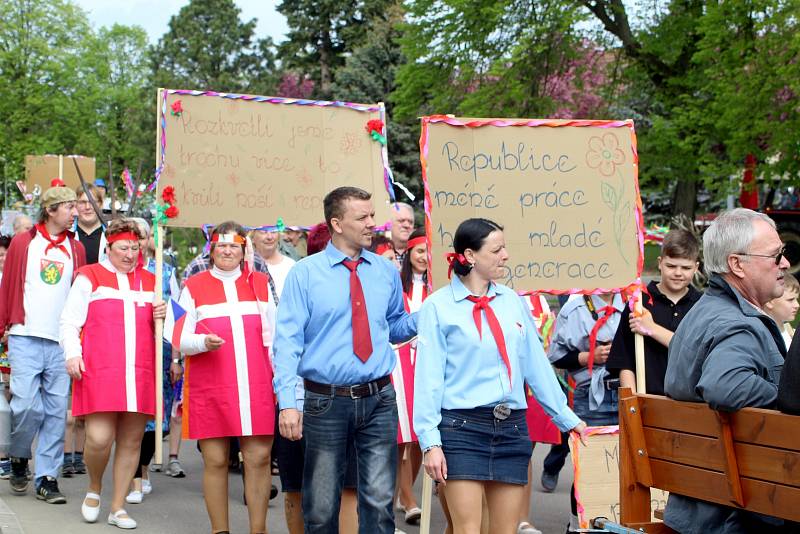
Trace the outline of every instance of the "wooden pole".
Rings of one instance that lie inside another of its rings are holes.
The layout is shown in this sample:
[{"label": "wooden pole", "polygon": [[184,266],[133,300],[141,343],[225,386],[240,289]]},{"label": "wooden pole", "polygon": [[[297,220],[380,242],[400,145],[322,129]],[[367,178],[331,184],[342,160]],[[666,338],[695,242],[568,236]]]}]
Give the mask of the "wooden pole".
[{"label": "wooden pole", "polygon": [[63,155],[59,155],[58,158],[58,176],[59,180],[63,180]]},{"label": "wooden pole", "polygon": [[[163,344],[163,320],[158,318],[155,322],[155,393],[156,397],[155,416],[155,463],[159,465],[163,464]],[[155,274],[155,300],[158,304],[163,301],[163,238],[159,221],[154,221],[153,234],[156,245],[155,256],[156,267]],[[157,92],[157,147],[156,151],[158,164],[160,164],[161,154],[159,148],[161,140],[161,130],[158,126],[161,99],[163,88]]]},{"label": "wooden pole", "polygon": [[422,507],[422,513],[420,525],[420,534],[430,534],[431,509],[433,488],[433,479],[425,472],[423,467]]},{"label": "wooden pole", "polygon": [[[635,351],[636,383],[636,393],[646,393],[646,373],[645,362],[644,341],[644,337],[637,333],[635,336]],[[643,310],[642,303],[642,296],[641,292],[635,303],[635,311],[636,315],[640,316]]]}]

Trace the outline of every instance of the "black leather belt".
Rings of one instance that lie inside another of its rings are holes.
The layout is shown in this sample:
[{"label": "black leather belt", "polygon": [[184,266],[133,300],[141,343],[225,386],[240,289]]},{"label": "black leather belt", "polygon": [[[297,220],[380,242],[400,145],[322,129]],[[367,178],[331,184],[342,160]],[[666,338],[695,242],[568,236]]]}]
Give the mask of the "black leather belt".
[{"label": "black leather belt", "polygon": [[305,389],[317,394],[349,397],[355,399],[371,396],[377,394],[380,390],[391,382],[391,377],[388,375],[367,383],[360,384],[349,386],[341,386],[318,383],[304,378]]}]

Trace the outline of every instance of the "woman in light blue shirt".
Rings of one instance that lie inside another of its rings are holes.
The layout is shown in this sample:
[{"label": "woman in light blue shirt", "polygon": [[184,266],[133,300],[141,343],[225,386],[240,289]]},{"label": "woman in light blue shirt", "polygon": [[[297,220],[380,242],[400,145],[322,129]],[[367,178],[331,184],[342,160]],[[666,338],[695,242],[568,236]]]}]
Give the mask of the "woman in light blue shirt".
[{"label": "woman in light blue shirt", "polygon": [[455,275],[450,284],[433,293],[424,303],[419,314],[413,421],[423,451],[426,472],[443,487],[456,532],[473,533],[480,532],[482,495],[485,491],[489,509],[490,533],[515,533],[532,448],[525,419],[525,382],[531,387],[535,397],[561,430],[573,430],[583,435],[586,426],[570,409],[541,346],[531,315],[522,299],[512,290],[493,281],[503,277],[503,268],[508,258],[501,226],[487,219],[468,219],[460,224],[454,236],[455,253],[447,255]]}]

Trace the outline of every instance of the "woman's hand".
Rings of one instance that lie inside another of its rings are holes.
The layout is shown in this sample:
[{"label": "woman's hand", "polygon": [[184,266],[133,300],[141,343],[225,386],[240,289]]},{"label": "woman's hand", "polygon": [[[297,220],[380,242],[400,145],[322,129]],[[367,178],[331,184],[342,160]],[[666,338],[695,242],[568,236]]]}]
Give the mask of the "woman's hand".
[{"label": "woman's hand", "polygon": [[170,375],[171,383],[174,384],[178,382],[181,378],[183,374],[183,368],[181,364],[172,362],[170,366]]},{"label": "woman's hand", "polygon": [[225,343],[224,339],[214,334],[207,334],[204,341],[206,349],[209,351],[217,350]]},{"label": "woman's hand", "polygon": [[588,446],[587,438],[588,438],[586,433],[587,429],[587,426],[585,422],[581,421],[579,424],[574,427],[571,431],[578,435],[581,442],[584,446]]},{"label": "woman's hand", "polygon": [[160,301],[153,304],[153,318],[157,320],[164,319],[166,316],[166,311],[167,309],[165,301]]},{"label": "woman's hand", "polygon": [[433,480],[446,486],[447,470],[446,460],[443,451],[441,447],[435,447],[424,453],[423,463],[426,472]]},{"label": "woman's hand", "polygon": [[82,357],[78,356],[66,360],[66,369],[69,376],[74,379],[79,380],[81,379],[82,375],[85,371],[85,367],[84,362]]}]

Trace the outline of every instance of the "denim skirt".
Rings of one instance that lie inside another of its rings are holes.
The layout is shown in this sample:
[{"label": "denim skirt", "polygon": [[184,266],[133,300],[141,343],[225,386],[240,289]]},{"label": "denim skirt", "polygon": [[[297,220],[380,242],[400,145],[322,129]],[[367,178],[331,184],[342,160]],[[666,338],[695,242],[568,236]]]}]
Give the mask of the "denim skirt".
[{"label": "denim skirt", "polygon": [[458,480],[494,481],[520,485],[525,485],[528,481],[528,465],[532,452],[532,443],[529,438],[525,414],[525,410],[513,410],[508,418],[501,421],[494,417],[492,408],[441,410],[442,421],[439,425],[443,451],[447,465],[447,480]]}]

